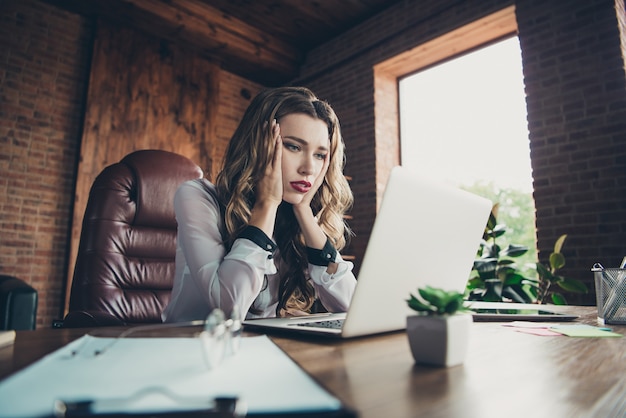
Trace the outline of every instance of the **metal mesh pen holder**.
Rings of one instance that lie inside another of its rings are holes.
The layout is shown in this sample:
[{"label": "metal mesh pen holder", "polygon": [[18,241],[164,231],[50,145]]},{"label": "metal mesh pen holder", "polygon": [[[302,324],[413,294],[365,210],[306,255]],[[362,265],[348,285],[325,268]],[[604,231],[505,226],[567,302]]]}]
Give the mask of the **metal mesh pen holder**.
[{"label": "metal mesh pen holder", "polygon": [[592,269],[594,277],[598,315],[598,322],[601,324],[626,324],[626,268],[605,268],[597,262]]}]

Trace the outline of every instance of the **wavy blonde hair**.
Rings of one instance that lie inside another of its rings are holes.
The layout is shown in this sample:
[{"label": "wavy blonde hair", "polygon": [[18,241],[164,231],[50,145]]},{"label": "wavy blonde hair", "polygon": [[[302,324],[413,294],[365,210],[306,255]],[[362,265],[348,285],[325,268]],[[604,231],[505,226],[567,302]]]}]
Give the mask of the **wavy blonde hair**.
[{"label": "wavy blonde hair", "polygon": [[[290,114],[305,114],[326,123],[330,141],[329,166],[322,184],[312,200],[311,205],[321,227],[337,250],[343,249],[352,233],[344,221],[344,214],[351,208],[353,201],[352,192],[343,173],[345,162],[345,146],[340,130],[339,120],[329,104],[318,99],[309,89],[302,87],[282,87],[263,91],[253,99],[230,141],[224,157],[223,167],[216,180],[217,197],[224,207],[224,225],[225,245],[229,249],[237,237],[247,225],[255,202],[255,190],[274,154],[275,143],[270,132],[270,121],[275,119],[280,123],[280,119]],[[304,241],[298,224],[290,204],[283,202],[279,207],[275,229],[275,238],[282,258],[288,267],[287,272],[281,272],[277,315],[289,308],[309,311],[315,300],[315,293],[305,274],[308,263]]]}]

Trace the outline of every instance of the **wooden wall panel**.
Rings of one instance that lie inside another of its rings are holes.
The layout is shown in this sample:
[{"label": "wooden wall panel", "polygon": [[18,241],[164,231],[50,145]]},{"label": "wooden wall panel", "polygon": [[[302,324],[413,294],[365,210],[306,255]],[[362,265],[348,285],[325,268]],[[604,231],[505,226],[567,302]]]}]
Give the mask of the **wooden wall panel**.
[{"label": "wooden wall panel", "polygon": [[167,42],[148,36],[134,30],[116,27],[102,20],[98,25],[94,48],[76,186],[69,259],[65,306],[67,311],[75,261],[81,229],[83,216],[91,185],[103,168],[119,160],[132,151],[142,149],[162,149],[185,155],[197,163],[207,173],[213,172],[214,161],[222,158],[214,155],[217,146],[214,142],[219,95],[219,81],[220,69],[214,64]]}]

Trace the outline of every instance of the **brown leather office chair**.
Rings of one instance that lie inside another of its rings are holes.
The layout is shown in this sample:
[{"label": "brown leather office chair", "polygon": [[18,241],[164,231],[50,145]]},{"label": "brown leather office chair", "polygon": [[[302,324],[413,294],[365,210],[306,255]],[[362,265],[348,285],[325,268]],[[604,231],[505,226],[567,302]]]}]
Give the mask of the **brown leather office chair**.
[{"label": "brown leather office chair", "polygon": [[161,312],[169,301],[174,277],[177,226],[173,206],[173,200],[176,189],[184,181],[203,177],[202,170],[186,157],[166,151],[156,150],[139,150],[128,155],[119,162],[107,167],[101,172],[92,185],[85,213],[70,296],[69,311],[63,321],[62,327],[91,327],[95,326],[156,323],[161,322]]}]

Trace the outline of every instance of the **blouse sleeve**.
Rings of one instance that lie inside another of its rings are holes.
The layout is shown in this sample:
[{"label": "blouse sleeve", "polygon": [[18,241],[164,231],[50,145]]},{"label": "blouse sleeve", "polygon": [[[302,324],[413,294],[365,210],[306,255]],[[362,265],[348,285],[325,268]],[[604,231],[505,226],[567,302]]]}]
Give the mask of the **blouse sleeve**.
[{"label": "blouse sleeve", "polygon": [[331,312],[346,312],[351,301],[356,285],[356,279],[352,271],[353,265],[351,262],[343,260],[339,253],[335,253],[335,257],[333,261],[337,264],[337,269],[334,274],[327,273],[327,267],[313,264],[309,264],[309,275],[313,281],[316,292],[321,302],[326,309]]},{"label": "blouse sleeve", "polygon": [[232,311],[233,306],[238,306],[241,313],[246,313],[261,290],[265,274],[275,274],[276,268],[272,259],[272,253],[246,238],[238,238],[233,244],[230,251],[226,254],[219,228],[221,214],[217,202],[196,183],[185,183],[177,191],[174,201],[174,207],[179,230],[178,237],[178,244],[184,255],[190,275],[198,290],[211,308],[219,308],[228,314]]}]

